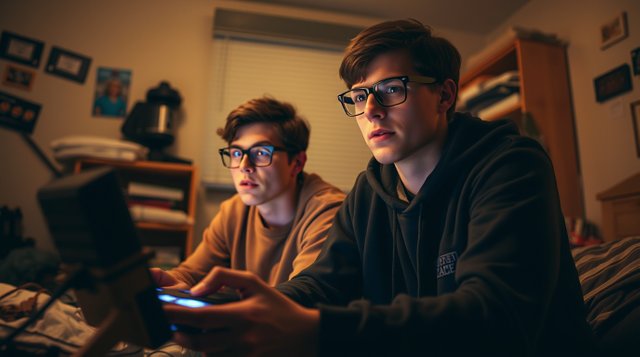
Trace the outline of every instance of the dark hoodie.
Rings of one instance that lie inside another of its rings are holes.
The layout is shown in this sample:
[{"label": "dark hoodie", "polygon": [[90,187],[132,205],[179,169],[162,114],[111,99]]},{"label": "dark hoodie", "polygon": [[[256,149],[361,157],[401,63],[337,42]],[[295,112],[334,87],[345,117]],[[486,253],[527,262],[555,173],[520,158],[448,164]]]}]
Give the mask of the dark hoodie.
[{"label": "dark hoodie", "polygon": [[321,312],[319,343],[321,355],[492,355],[524,356],[539,355],[586,355],[594,352],[591,332],[587,324],[576,270],[571,257],[552,166],[548,156],[536,141],[520,136],[515,125],[508,121],[486,122],[457,112],[449,123],[448,136],[439,162],[416,196],[408,202],[398,198],[402,188],[394,165],[381,165],[372,158],[366,171],[361,174],[337,215],[322,253],[314,264],[291,281],[277,288],[304,306],[318,306]]}]

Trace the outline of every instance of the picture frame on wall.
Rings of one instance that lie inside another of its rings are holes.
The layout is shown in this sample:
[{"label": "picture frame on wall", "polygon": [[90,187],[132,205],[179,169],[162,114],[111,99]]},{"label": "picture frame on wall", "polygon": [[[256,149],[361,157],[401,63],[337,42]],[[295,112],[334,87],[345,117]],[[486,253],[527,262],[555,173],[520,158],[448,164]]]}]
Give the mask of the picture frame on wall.
[{"label": "picture frame on wall", "polygon": [[633,127],[634,131],[634,135],[636,147],[636,154],[640,159],[640,104],[640,100],[636,100],[630,104],[631,110]]},{"label": "picture frame on wall", "polygon": [[631,60],[633,68],[633,72],[634,76],[640,75],[640,47],[638,47],[631,51]]},{"label": "picture frame on wall", "polygon": [[124,117],[126,113],[129,93],[129,89],[131,81],[131,70],[125,69],[98,67],[97,70],[96,87],[94,93],[94,99],[92,112],[93,116],[110,117]]},{"label": "picture frame on wall", "polygon": [[7,64],[3,73],[2,82],[4,85],[28,91],[32,88],[36,73],[33,71],[13,65]]},{"label": "picture frame on wall", "polygon": [[51,50],[49,56],[45,69],[46,72],[55,75],[80,83],[84,83],[91,63],[91,59],[92,58],[54,46]]},{"label": "picture frame on wall", "polygon": [[594,81],[594,85],[597,102],[603,102],[621,94],[632,90],[631,71],[629,65],[625,63],[602,75],[595,78]]},{"label": "picture frame on wall", "polygon": [[5,92],[0,91],[0,125],[23,133],[32,134],[42,106],[38,103],[32,102]]},{"label": "picture frame on wall", "polygon": [[6,59],[15,62],[36,68],[39,66],[42,52],[44,47],[44,43],[40,41],[13,33],[4,30],[0,36],[0,58]]},{"label": "picture frame on wall", "polygon": [[622,12],[614,18],[609,20],[600,27],[600,42],[601,50],[605,50],[614,44],[617,43],[627,37],[628,35],[627,19],[626,12]]}]

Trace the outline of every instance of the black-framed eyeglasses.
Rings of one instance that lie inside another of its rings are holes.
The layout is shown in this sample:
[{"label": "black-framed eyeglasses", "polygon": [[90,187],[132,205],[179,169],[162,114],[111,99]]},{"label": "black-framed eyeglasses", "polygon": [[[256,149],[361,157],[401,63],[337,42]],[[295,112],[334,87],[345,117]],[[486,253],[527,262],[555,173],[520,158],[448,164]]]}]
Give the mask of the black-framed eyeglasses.
[{"label": "black-framed eyeglasses", "polygon": [[224,166],[228,168],[239,168],[244,155],[248,155],[251,164],[256,167],[265,167],[271,165],[274,151],[287,151],[285,148],[272,145],[255,145],[245,150],[236,146],[232,146],[219,149],[219,153],[221,157]]},{"label": "black-framed eyeglasses", "polygon": [[407,82],[414,82],[424,84],[432,84],[437,83],[437,79],[433,77],[421,76],[398,76],[384,79],[375,83],[370,87],[366,87],[354,88],[338,95],[338,99],[348,117],[354,117],[363,114],[369,96],[371,93],[379,104],[384,107],[390,107],[405,103],[407,96]]}]

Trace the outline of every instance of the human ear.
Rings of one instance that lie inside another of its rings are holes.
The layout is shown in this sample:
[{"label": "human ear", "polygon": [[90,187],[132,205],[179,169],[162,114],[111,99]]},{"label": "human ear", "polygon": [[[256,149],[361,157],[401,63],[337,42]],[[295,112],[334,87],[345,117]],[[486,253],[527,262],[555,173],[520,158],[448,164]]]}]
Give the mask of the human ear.
[{"label": "human ear", "polygon": [[304,166],[307,160],[307,157],[306,152],[303,151],[295,155],[292,160],[293,168],[293,174],[296,175],[300,172],[302,172],[304,168]]},{"label": "human ear", "polygon": [[444,113],[448,111],[448,109],[452,106],[455,101],[457,93],[457,89],[456,85],[454,81],[450,79],[446,79],[440,86],[440,95],[439,110]]}]

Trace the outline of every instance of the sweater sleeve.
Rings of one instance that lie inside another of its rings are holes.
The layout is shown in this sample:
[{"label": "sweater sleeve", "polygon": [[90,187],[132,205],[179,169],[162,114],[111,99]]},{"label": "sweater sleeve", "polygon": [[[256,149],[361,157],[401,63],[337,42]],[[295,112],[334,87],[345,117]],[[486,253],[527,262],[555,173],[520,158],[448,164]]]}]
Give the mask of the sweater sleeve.
[{"label": "sweater sleeve", "polygon": [[226,237],[230,236],[228,229],[228,225],[232,203],[232,199],[222,203],[219,213],[213,218],[208,227],[204,231],[202,240],[194,252],[183,262],[177,267],[168,272],[177,279],[192,286],[201,280],[213,267],[218,265],[228,267],[230,264],[230,251]]},{"label": "sweater sleeve", "polygon": [[[388,305],[375,305],[365,300],[357,300],[361,280],[357,266],[360,260],[349,223],[349,209],[355,202],[341,209],[324,251],[312,270],[280,288],[287,295],[307,306],[320,302],[319,355],[407,355],[432,353],[436,355],[524,355],[536,353],[538,341],[545,332],[546,325],[560,272],[569,266],[562,266],[561,245],[566,238],[552,169],[548,157],[540,150],[520,148],[494,158],[473,181],[467,198],[469,218],[460,229],[467,230],[467,246],[458,259],[455,277],[458,288],[452,292],[436,296],[412,297],[400,294]],[[567,311],[555,311],[572,314],[582,306],[577,300],[575,306],[567,304]],[[568,336],[575,331],[564,331]],[[349,301],[348,306],[339,306]]]}]

